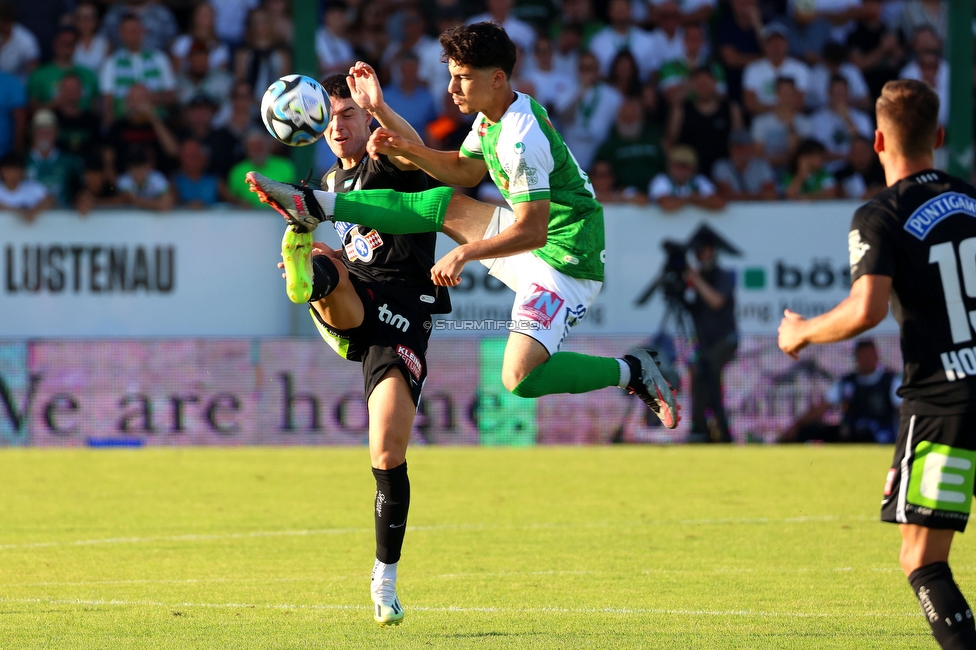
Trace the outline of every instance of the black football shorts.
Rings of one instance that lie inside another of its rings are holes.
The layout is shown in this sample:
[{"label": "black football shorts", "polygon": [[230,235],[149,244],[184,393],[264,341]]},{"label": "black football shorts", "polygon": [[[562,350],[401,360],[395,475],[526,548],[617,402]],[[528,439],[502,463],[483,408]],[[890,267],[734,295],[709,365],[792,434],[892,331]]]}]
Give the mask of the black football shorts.
[{"label": "black football shorts", "polygon": [[365,392],[367,400],[377,384],[391,368],[399,368],[410,387],[415,406],[419,404],[420,396],[427,374],[426,352],[431,329],[431,317],[429,313],[406,306],[396,296],[396,289],[377,283],[367,283],[354,276],[349,276],[364,306],[364,321],[359,327],[347,330],[337,330],[324,323],[315,310],[310,308],[311,315],[322,337],[339,356],[352,361],[362,362]]},{"label": "black football shorts", "polygon": [[903,406],[893,463],[888,473],[882,503],[882,520],[887,522],[915,524],[935,529],[950,529],[963,532],[967,524],[974,492],[974,477],[976,473],[976,412],[965,414],[925,415],[914,413]]}]

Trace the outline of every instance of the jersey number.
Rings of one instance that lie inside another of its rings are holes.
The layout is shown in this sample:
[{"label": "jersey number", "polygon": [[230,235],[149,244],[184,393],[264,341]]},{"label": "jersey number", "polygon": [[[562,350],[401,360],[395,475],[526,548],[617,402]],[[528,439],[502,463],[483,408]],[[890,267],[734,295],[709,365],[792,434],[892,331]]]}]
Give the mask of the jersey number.
[{"label": "jersey number", "polygon": [[969,298],[976,298],[976,236],[960,242],[958,251],[962,272],[962,286],[961,288],[957,264],[957,258],[953,241],[934,245],[930,249],[929,264],[938,264],[946,303],[952,337],[954,344],[966,343],[972,339],[972,331],[969,325],[976,329],[976,310],[968,312],[963,303],[962,287]]}]

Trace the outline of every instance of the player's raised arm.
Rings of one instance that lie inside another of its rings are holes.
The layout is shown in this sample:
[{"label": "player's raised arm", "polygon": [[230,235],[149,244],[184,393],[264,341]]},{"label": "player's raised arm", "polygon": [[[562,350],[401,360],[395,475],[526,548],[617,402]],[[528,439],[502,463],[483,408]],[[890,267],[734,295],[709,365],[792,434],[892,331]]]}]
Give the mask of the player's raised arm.
[{"label": "player's raised arm", "polygon": [[[352,97],[357,104],[372,115],[383,127],[399,134],[407,141],[423,144],[422,138],[410,124],[390,107],[384,100],[383,92],[374,69],[367,63],[360,61],[351,67],[346,78]],[[396,167],[405,170],[414,170],[418,167],[404,157],[391,155],[390,159]]]},{"label": "player's raised arm", "polygon": [[487,169],[483,160],[470,158],[457,151],[439,151],[409,140],[394,130],[381,128],[374,131],[370,139],[367,149],[371,157],[379,154],[406,159],[436,179],[446,184],[467,187],[473,187],[479,184]]},{"label": "player's raised arm", "polygon": [[441,286],[457,286],[460,282],[460,272],[468,261],[505,257],[541,248],[546,245],[550,212],[550,201],[545,199],[521,203],[514,205],[515,222],[498,234],[485,239],[475,240],[452,249],[436,263],[431,272],[431,276],[435,284]]}]

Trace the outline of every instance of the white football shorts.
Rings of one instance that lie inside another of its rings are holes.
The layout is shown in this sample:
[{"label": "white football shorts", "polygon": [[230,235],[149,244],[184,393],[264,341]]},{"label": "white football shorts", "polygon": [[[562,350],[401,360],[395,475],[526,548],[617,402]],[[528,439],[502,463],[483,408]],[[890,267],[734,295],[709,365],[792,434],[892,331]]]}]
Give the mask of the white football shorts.
[{"label": "white football shorts", "polygon": [[[511,330],[529,336],[543,345],[551,355],[558,351],[569,330],[581,320],[600,292],[603,282],[574,278],[555,269],[531,252],[524,252],[513,256],[480,260],[492,275],[514,290],[516,294],[511,316]],[[485,232],[484,239],[494,236],[513,224],[516,218],[511,210],[499,207],[495,211]]]}]

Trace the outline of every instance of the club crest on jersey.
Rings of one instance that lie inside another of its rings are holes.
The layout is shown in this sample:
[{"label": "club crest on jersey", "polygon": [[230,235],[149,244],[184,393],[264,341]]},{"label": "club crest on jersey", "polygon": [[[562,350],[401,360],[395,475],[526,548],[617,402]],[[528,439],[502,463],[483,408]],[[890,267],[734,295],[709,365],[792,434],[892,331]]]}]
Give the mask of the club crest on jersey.
[{"label": "club crest on jersey", "polygon": [[483,138],[487,135],[488,126],[486,122],[482,121],[479,125],[478,130],[478,136]]},{"label": "club crest on jersey", "polygon": [[519,315],[525,316],[539,323],[544,328],[549,328],[554,318],[564,304],[564,300],[556,293],[537,284],[533,283],[526,298],[519,308]]},{"label": "club crest on jersey", "polygon": [[377,231],[371,230],[364,235],[359,232],[359,226],[353,226],[351,230],[347,230],[351,238],[349,242],[345,245],[346,254],[350,261],[362,260],[364,262],[368,262],[373,259],[374,251],[383,245],[381,237]]},{"label": "club crest on jersey", "polygon": [[957,192],[946,192],[927,201],[917,208],[908,219],[904,226],[905,230],[920,240],[924,240],[930,231],[939,223],[946,218],[957,214],[962,214],[976,218],[976,198]]}]

